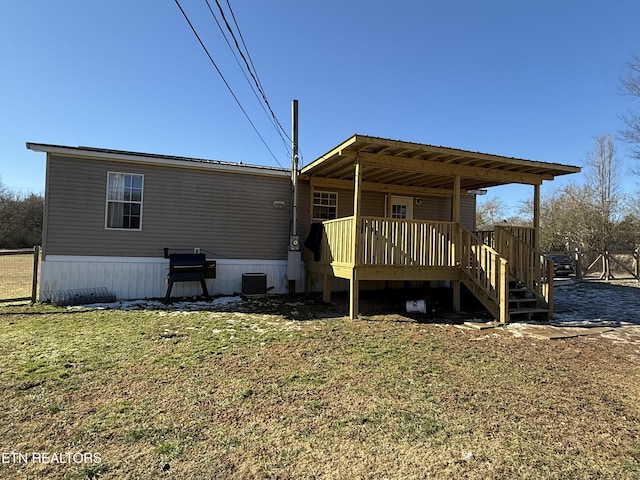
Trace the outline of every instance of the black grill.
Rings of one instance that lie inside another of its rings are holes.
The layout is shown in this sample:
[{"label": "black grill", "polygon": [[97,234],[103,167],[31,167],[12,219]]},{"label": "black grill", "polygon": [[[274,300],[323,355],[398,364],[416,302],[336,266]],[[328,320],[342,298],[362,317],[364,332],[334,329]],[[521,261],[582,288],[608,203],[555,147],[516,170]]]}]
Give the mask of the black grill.
[{"label": "black grill", "polygon": [[195,281],[200,282],[203,296],[208,298],[209,295],[206,283],[206,278],[215,278],[216,270],[216,262],[207,260],[204,254],[186,254],[176,253],[168,255],[169,261],[169,277],[168,286],[164,301],[167,302],[170,300],[172,288],[175,282],[188,282]]}]

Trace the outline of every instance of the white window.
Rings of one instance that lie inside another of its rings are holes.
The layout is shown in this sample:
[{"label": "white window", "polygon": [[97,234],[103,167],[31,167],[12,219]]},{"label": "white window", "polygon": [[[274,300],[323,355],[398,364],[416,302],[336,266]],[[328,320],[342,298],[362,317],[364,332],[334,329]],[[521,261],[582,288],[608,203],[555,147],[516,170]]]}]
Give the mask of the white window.
[{"label": "white window", "polygon": [[142,215],[143,187],[144,179],[143,175],[134,174],[109,172],[107,180],[107,194],[106,217],[105,227],[108,229],[142,230]]},{"label": "white window", "polygon": [[314,191],[313,196],[313,208],[312,215],[314,219],[323,220],[328,220],[337,218],[337,206],[338,196],[337,192]]}]

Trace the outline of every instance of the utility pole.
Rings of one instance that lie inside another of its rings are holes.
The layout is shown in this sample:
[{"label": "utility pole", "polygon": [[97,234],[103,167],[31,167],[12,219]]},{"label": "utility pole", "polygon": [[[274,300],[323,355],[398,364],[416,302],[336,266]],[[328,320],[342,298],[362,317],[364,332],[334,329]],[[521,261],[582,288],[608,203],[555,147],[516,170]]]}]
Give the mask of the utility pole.
[{"label": "utility pole", "polygon": [[287,277],[289,281],[289,293],[296,293],[296,280],[300,279],[301,260],[300,241],[297,231],[297,192],[298,170],[298,101],[293,99],[292,104],[292,166],[291,170],[292,216],[288,256],[287,267]]},{"label": "utility pole", "polygon": [[292,203],[292,227],[291,236],[297,236],[297,185],[298,163],[298,100],[292,100],[292,175],[291,179],[292,183],[292,192],[293,196]]}]

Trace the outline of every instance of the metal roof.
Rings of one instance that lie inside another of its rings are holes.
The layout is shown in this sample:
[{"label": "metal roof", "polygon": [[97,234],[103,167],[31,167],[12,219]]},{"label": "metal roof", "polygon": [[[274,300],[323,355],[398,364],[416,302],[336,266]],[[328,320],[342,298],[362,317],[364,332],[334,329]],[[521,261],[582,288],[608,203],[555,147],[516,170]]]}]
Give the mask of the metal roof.
[{"label": "metal roof", "polygon": [[188,157],[137,152],[80,146],[76,147],[28,142],[26,145],[28,149],[39,152],[44,152],[67,157],[88,158],[146,164],[161,165],[179,167],[203,168],[267,175],[290,176],[290,170],[284,168],[229,162]]},{"label": "metal roof", "polygon": [[302,169],[301,174],[303,178],[320,178],[352,181],[354,177],[354,166],[357,158],[360,163],[363,182],[380,185],[398,185],[406,187],[440,189],[451,190],[454,176],[460,176],[462,190],[472,190],[513,183],[530,184],[540,184],[545,180],[552,180],[557,176],[580,172],[580,167],[553,163],[542,162],[469,151],[453,148],[393,140],[356,134],[346,140]]}]

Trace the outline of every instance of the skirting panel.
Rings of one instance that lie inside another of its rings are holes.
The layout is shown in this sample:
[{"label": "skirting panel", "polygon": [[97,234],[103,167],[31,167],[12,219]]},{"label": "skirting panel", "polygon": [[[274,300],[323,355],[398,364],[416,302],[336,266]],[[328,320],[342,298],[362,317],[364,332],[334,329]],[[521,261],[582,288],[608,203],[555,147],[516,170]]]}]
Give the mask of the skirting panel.
[{"label": "skirting panel", "polygon": [[[49,300],[49,292],[60,290],[105,287],[119,299],[163,298],[167,288],[166,280],[169,268],[169,261],[163,258],[113,257],[85,257],[48,255],[42,262],[40,280],[40,301]],[[242,292],[242,273],[266,273],[268,293],[284,294],[288,292],[286,260],[251,260],[217,259],[217,279],[207,279],[207,285],[210,293],[216,295],[229,295]],[[175,284],[172,293],[174,297],[200,295],[201,289],[198,282],[181,282]]]}]

